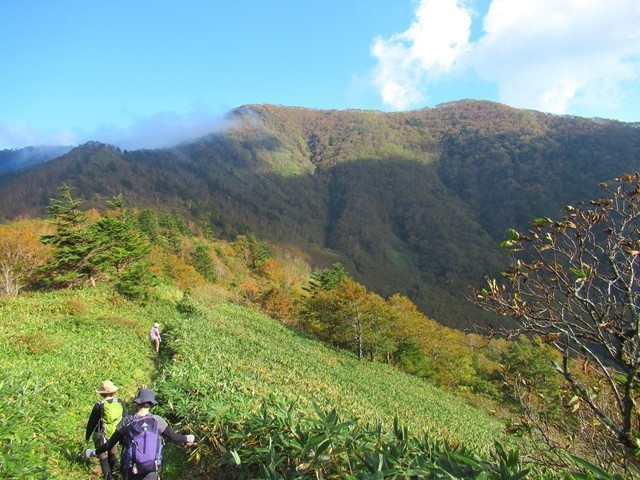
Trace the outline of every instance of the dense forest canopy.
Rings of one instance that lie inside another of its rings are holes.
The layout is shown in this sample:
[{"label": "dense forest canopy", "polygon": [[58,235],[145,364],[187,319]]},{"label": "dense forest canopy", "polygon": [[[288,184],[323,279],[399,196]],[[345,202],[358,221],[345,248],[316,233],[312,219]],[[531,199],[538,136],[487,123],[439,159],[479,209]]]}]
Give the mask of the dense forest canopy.
[{"label": "dense forest canopy", "polygon": [[385,113],[374,111],[326,111],[266,105],[243,106],[230,112],[232,128],[171,149],[126,151],[91,141],[52,161],[0,177],[0,218],[9,219],[42,214],[60,182],[71,186],[90,208],[122,193],[132,205],[182,211],[198,222],[207,223],[218,235],[229,238],[251,231],[266,239],[304,249],[313,267],[324,268],[339,260],[355,279],[383,296],[405,293],[428,315],[448,325],[468,329],[470,321],[488,323],[494,320],[463,302],[460,293],[486,273],[497,274],[504,260],[497,246],[510,227],[520,228],[533,218],[557,213],[567,204],[594,196],[600,182],[610,180],[623,171],[633,171],[640,157],[640,129],[620,122],[550,115],[489,102],[463,101],[409,112]]}]

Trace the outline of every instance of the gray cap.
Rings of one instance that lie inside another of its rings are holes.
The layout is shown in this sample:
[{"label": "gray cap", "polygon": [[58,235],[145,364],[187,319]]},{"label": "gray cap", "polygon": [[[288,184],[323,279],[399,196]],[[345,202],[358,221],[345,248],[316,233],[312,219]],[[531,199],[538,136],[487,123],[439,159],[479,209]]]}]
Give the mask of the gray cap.
[{"label": "gray cap", "polygon": [[134,403],[139,404],[150,403],[156,405],[157,403],[155,399],[153,390],[147,388],[143,388],[138,391],[138,396],[133,401]]}]

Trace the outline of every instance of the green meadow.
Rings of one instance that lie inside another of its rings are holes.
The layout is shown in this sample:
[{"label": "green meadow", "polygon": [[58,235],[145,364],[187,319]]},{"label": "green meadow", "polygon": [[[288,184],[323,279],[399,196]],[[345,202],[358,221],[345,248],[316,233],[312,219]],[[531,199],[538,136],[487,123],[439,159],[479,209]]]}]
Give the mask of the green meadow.
[{"label": "green meadow", "polygon": [[230,303],[221,302],[214,308],[199,311],[170,326],[169,346],[172,350],[171,361],[164,362],[156,378],[156,386],[180,417],[196,412],[202,418],[213,421],[219,418],[234,420],[256,411],[267,398],[274,397],[286,403],[294,402],[300,410],[312,412],[314,403],[322,409],[336,408],[342,417],[357,417],[366,422],[391,423],[396,415],[402,424],[410,425],[412,429],[452,442],[461,442],[480,449],[492,446],[495,440],[507,441],[501,433],[504,427],[493,418],[415,377],[403,374],[393,367],[384,364],[358,360],[354,355],[332,348],[298,333],[264,315]]},{"label": "green meadow", "polygon": [[[155,412],[167,417],[177,431],[191,432],[216,444],[218,453],[225,453],[224,438],[212,440],[216,433],[239,427],[259,412],[262,404],[293,404],[301,416],[313,416],[317,408],[323,411],[334,409],[342,419],[355,419],[364,424],[392,425],[395,419],[416,434],[423,434],[452,446],[461,444],[486,456],[496,441],[512,448],[500,421],[457,398],[387,365],[357,360],[353,355],[331,348],[262,314],[222,300],[207,305],[181,300],[182,293],[165,288],[146,306],[128,302],[105,287],[20,296],[0,302],[0,478],[52,478],[79,479],[96,478],[97,460],[83,460],[82,451],[92,445],[83,441],[86,422],[94,402],[98,399],[95,390],[102,380],[109,378],[120,387],[119,396],[129,402],[140,386],[153,387],[161,404]],[[163,478],[206,478],[206,463],[217,463],[202,456],[216,454],[211,449],[168,446]],[[159,320],[164,336],[159,357],[152,353],[147,338],[148,327]]]},{"label": "green meadow", "polygon": [[105,290],[61,291],[3,300],[0,305],[0,446],[3,456],[0,466],[0,478],[88,478],[89,466],[80,460],[83,449],[91,446],[84,443],[85,426],[93,404],[99,397],[94,391],[102,380],[109,377],[119,386],[122,398],[131,398],[139,385],[151,385],[154,371],[154,360],[145,342],[147,325],[160,315],[164,308],[147,309],[127,302]]}]

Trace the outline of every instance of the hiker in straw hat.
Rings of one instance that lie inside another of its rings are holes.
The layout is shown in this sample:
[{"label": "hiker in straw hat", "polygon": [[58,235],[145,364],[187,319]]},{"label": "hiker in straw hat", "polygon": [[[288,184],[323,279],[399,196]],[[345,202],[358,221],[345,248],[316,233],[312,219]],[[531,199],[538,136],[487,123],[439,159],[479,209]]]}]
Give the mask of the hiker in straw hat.
[{"label": "hiker in straw hat", "polygon": [[[106,443],[115,430],[118,423],[127,412],[124,402],[115,396],[118,388],[111,380],[102,381],[96,391],[102,398],[95,403],[86,426],[85,439],[87,442],[92,435],[96,449]],[[117,445],[98,456],[104,480],[113,480],[112,471],[115,465]]]}]

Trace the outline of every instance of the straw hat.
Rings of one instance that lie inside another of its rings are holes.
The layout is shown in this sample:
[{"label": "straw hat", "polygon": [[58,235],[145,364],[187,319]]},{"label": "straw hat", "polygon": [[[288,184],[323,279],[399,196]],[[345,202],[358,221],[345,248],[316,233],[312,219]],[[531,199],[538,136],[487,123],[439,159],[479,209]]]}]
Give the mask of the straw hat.
[{"label": "straw hat", "polygon": [[99,387],[96,391],[96,393],[102,394],[115,393],[118,389],[117,385],[116,387],[113,382],[109,380],[102,381]]}]

